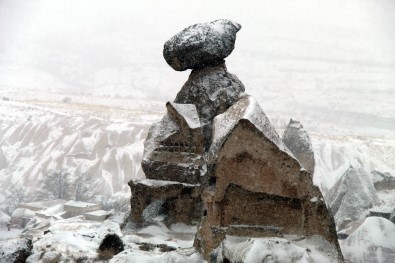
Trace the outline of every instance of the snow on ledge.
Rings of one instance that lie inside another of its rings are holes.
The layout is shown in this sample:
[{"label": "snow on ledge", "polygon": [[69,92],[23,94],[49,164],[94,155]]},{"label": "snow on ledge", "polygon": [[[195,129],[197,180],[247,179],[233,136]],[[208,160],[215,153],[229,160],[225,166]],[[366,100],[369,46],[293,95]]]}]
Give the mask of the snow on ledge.
[{"label": "snow on ledge", "polygon": [[134,182],[136,183],[143,184],[147,186],[158,187],[169,185],[172,185],[181,184],[188,187],[196,187],[201,185],[199,184],[191,184],[183,183],[175,181],[158,180],[152,179],[142,179],[144,180],[136,181]]}]

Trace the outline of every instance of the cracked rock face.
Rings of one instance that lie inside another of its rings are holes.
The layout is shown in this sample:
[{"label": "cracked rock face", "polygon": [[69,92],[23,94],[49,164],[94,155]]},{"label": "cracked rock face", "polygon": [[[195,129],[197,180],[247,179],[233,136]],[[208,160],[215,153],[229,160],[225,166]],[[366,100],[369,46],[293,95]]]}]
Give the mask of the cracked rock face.
[{"label": "cracked rock face", "polygon": [[284,132],[282,139],[284,143],[303,167],[307,171],[312,175],[314,174],[315,162],[313,149],[311,141],[308,134],[299,121],[291,119]]},{"label": "cracked rock face", "polygon": [[234,48],[236,37],[236,33],[242,28],[239,24],[227,19],[221,19],[211,22],[192,25],[186,28],[167,41],[164,46],[163,55],[167,63],[174,69],[178,71],[183,71],[187,69],[196,69],[221,63],[223,59],[230,55]]}]

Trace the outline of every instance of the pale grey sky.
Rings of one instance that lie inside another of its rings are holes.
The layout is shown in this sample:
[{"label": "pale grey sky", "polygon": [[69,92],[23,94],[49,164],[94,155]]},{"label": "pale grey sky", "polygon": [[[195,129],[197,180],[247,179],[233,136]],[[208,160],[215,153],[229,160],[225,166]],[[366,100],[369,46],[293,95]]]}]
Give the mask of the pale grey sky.
[{"label": "pale grey sky", "polygon": [[161,100],[172,100],[187,78],[190,71],[180,73],[171,69],[162,57],[162,49],[165,41],[184,28],[192,24],[223,18],[232,19],[243,25],[237,36],[235,51],[226,59],[229,71],[237,75],[245,85],[247,92],[257,97],[265,111],[283,116],[293,115],[310,123],[319,116],[313,115],[306,119],[306,112],[315,112],[320,115],[331,116],[328,120],[337,121],[339,116],[344,116],[344,122],[357,115],[361,122],[367,119],[378,121],[378,125],[392,129],[391,122],[395,115],[395,0],[277,0],[261,1],[245,0],[199,1],[177,0],[160,1],[146,0],[137,1],[133,0],[0,0],[0,90],[25,89],[76,94],[77,93]]}]

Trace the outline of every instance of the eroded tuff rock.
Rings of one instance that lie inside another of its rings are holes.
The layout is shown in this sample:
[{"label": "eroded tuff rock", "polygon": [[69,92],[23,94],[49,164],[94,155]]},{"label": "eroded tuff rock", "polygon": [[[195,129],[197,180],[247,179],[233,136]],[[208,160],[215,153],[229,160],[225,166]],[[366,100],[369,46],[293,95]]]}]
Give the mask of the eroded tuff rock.
[{"label": "eroded tuff rock", "polygon": [[146,209],[152,204],[159,201],[160,205],[154,209],[158,210],[154,212],[157,215],[161,215],[165,218],[165,222],[169,224],[176,223],[195,224],[200,221],[202,213],[201,189],[199,184],[194,185],[190,184],[185,184],[172,181],[153,180],[148,179],[140,181],[130,181],[129,184],[132,193],[131,202],[131,208],[130,219],[138,226],[143,226],[149,224],[149,223],[146,217],[147,212]]},{"label": "eroded tuff rock", "polygon": [[373,181],[374,186],[377,191],[388,190],[390,190],[395,189],[395,177],[390,174],[391,173],[385,172],[381,172],[374,170],[371,173]]},{"label": "eroded tuff rock", "polygon": [[379,199],[370,177],[362,168],[358,169],[350,167],[329,191],[325,197],[325,198],[334,216],[334,218],[339,230],[348,226],[344,222],[362,220],[368,213],[370,208],[379,203]]},{"label": "eroded tuff rock", "polygon": [[5,239],[5,240],[0,241],[0,262],[3,263],[13,262],[14,263],[21,263],[26,262],[26,259],[32,254],[31,250],[32,252],[33,245],[31,240],[27,239],[9,240]]},{"label": "eroded tuff rock", "polygon": [[182,104],[194,104],[198,113],[202,128],[205,149],[208,149],[211,143],[212,133],[212,122],[214,117],[224,112],[240,98],[243,96],[245,90],[244,86],[236,76],[228,72],[225,64],[224,63],[214,66],[210,66],[205,68],[192,71],[187,82],[183,86],[177,95],[174,102]]},{"label": "eroded tuff rock", "polygon": [[178,104],[169,102],[166,104],[168,113],[162,120],[152,126],[149,131],[148,136],[144,144],[145,147],[143,156],[142,165],[143,170],[147,178],[154,179],[175,181],[189,183],[195,183],[199,182],[199,177],[205,173],[205,168],[203,160],[204,147],[203,132],[196,109],[195,105],[191,104]]},{"label": "eroded tuff rock", "polygon": [[299,121],[291,119],[287,126],[282,137],[284,143],[304,168],[312,175],[314,174],[315,162],[313,148],[308,134]]},{"label": "eroded tuff rock", "polygon": [[221,19],[211,22],[192,25],[186,28],[167,41],[164,46],[163,55],[167,63],[174,69],[178,71],[182,71],[188,69],[195,69],[217,64],[221,62],[233,51],[236,38],[236,33],[240,30],[241,26],[233,21],[225,19]]},{"label": "eroded tuff rock", "polygon": [[245,96],[238,101],[224,113],[216,117],[213,122],[213,141],[207,155],[208,178],[202,193],[202,198],[206,215],[203,219],[195,240],[195,246],[207,256],[214,248],[218,247],[226,235],[243,235],[261,237],[285,236],[291,234],[305,236],[319,235],[323,237],[336,247],[340,258],[341,253],[337,243],[337,239],[334,222],[331,214],[327,209],[319,189],[313,184],[309,174],[301,168],[300,164],[286,152],[286,148],[256,101],[251,96]]},{"label": "eroded tuff rock", "polygon": [[[243,84],[233,75],[227,72],[222,55],[218,57],[212,55],[220,52],[229,40],[229,31],[233,31],[233,38],[239,27],[228,21],[192,26],[174,37],[169,42],[177,44],[185,63],[193,68],[188,80],[178,93],[174,102],[166,104],[167,114],[157,123],[152,126],[146,139],[142,167],[148,179],[129,183],[132,193],[130,218],[138,225],[145,225],[159,214],[163,215],[167,224],[180,222],[199,225],[194,245],[203,255],[206,260],[210,259],[214,250],[219,247],[227,236],[275,237],[283,238],[293,234],[303,239],[307,236],[320,236],[332,245],[336,252],[338,260],[343,260],[337,239],[335,225],[331,212],[327,209],[320,191],[312,182],[312,177],[299,163],[284,144],[258,103],[250,96],[245,94]],[[179,57],[168,63],[183,70]],[[209,32],[219,29],[213,27],[228,28],[213,35]],[[221,43],[219,47],[213,46],[212,39]],[[170,44],[166,43],[165,48],[170,50]],[[191,43],[183,39],[197,40]],[[234,37],[231,44],[233,50]]]}]

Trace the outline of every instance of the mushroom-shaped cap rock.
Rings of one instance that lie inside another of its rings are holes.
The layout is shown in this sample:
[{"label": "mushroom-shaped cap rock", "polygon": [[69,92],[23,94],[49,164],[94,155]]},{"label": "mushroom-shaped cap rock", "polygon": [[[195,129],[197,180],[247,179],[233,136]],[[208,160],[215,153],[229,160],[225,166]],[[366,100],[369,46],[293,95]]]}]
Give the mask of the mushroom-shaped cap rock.
[{"label": "mushroom-shaped cap rock", "polygon": [[164,46],[163,55],[167,63],[174,69],[178,71],[183,71],[187,69],[195,69],[218,64],[220,63],[233,51],[236,38],[236,33],[242,28],[239,24],[227,19],[222,19],[211,22],[192,25],[186,28],[167,41]]}]

